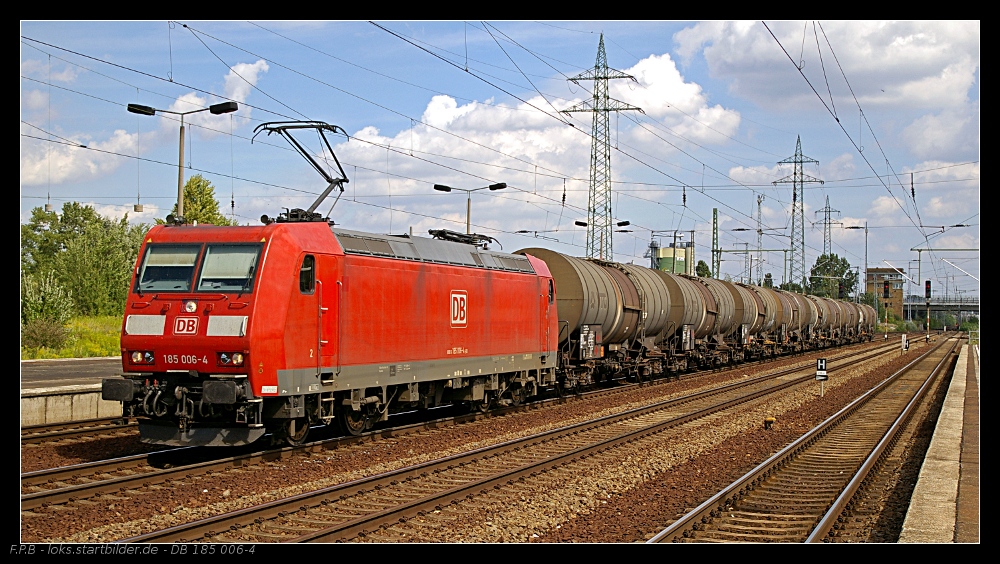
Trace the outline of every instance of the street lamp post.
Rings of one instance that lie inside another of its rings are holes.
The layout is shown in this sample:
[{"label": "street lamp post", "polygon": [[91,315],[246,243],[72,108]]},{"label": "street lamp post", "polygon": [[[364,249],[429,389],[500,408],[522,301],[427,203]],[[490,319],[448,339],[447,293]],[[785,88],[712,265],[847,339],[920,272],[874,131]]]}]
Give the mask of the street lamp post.
[{"label": "street lamp post", "polygon": [[453,190],[463,191],[467,193],[467,234],[471,234],[471,193],[475,191],[486,189],[493,191],[506,188],[506,183],[498,183],[487,186],[473,189],[454,188],[449,186],[437,184],[433,186],[434,190],[446,192],[450,192]]},{"label": "street lamp post", "polygon": [[[574,225],[582,227],[588,227],[588,223],[584,221],[579,220],[574,221]],[[620,221],[615,224],[618,227],[624,227],[630,225],[630,221],[624,220],[625,221]],[[613,230],[613,232],[622,233],[629,233],[633,230],[621,229]],[[605,260],[612,260],[612,257],[609,257]],[[611,249],[612,255],[613,257],[613,249]],[[591,258],[597,258],[596,256]]]},{"label": "street lamp post", "polygon": [[864,226],[847,226],[843,228],[855,230],[860,229],[864,229],[865,233],[865,285],[867,291],[868,276],[868,272],[867,268],[868,264],[868,231],[867,222],[865,222]]},{"label": "street lamp post", "polygon": [[177,221],[183,224],[183,195],[184,175],[183,171],[184,161],[184,143],[185,135],[184,116],[190,114],[206,111],[216,115],[238,111],[238,104],[232,101],[212,105],[206,108],[184,112],[178,112],[159,109],[137,104],[128,104],[127,110],[132,113],[151,116],[158,112],[179,115],[181,120],[180,126],[179,143],[178,180]]}]

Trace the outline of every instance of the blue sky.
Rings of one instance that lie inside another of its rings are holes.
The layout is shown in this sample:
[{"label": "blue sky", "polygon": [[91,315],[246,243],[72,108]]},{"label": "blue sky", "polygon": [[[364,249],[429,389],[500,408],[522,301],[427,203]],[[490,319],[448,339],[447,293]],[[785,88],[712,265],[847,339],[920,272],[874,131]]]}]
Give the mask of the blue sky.
[{"label": "blue sky", "polygon": [[[823,208],[830,199],[832,251],[863,267],[866,246],[865,223],[869,266],[902,268],[916,281],[917,247],[936,250],[922,253],[921,270],[938,291],[979,296],[979,253],[947,250],[980,248],[980,21],[882,22],[379,21],[319,22],[21,22],[20,220],[48,201],[58,210],[69,200],[92,205],[102,213],[145,223],[168,214],[176,199],[179,121],[172,115],[142,116],[126,112],[129,102],[183,112],[228,100],[239,102],[238,113],[214,116],[206,112],[186,116],[185,177],[200,173],[213,183],[223,212],[246,224],[289,208],[307,208],[327,184],[281,137],[254,134],[254,127],[272,121],[317,120],[342,127],[349,135],[329,138],[351,182],[330,216],[344,228],[383,233],[465,228],[467,194],[435,192],[434,183],[469,189],[505,181],[507,190],[474,192],[471,205],[473,231],[495,237],[506,251],[539,245],[577,256],[585,255],[585,230],[573,224],[587,218],[591,116],[559,112],[590,97],[590,85],[566,80],[594,66],[601,32],[604,36],[608,65],[637,79],[609,81],[611,97],[644,110],[611,114],[613,216],[631,224],[614,237],[615,260],[643,264],[651,237],[669,244],[675,230],[694,235],[697,258],[710,263],[713,209],[718,209],[720,247],[727,250],[755,249],[759,198],[764,249],[788,248],[792,185],[774,182],[789,175],[797,137],[809,162],[803,172],[825,182],[808,184],[804,194],[807,269],[823,251]],[[739,253],[723,253],[722,274],[737,280],[754,274]],[[763,269],[781,280],[783,253],[763,253]],[[297,136],[312,151],[321,151],[315,134]]]}]

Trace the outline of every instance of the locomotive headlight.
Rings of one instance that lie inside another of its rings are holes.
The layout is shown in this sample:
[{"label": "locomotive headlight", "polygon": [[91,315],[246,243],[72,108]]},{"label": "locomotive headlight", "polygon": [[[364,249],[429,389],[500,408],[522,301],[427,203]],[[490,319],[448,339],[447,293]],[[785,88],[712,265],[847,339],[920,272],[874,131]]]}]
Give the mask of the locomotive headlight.
[{"label": "locomotive headlight", "polygon": [[244,355],[240,352],[221,352],[216,354],[219,366],[242,366],[244,362]]},{"label": "locomotive headlight", "polygon": [[184,302],[184,308],[185,312],[190,313],[194,313],[197,309],[197,302],[193,300]]},{"label": "locomotive headlight", "polygon": [[132,364],[148,364],[150,365],[154,363],[154,356],[152,351],[131,351],[129,356]]}]

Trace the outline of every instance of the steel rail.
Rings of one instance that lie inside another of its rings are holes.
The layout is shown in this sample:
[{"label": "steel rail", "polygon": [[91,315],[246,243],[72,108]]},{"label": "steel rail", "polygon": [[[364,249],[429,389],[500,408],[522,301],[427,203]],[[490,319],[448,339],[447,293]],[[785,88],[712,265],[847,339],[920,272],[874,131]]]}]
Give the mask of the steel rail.
[{"label": "steel rail", "polygon": [[941,342],[932,347],[871,389],[835,413],[805,434],[757,466],[649,539],[648,544],[680,541],[701,524],[709,522],[714,512],[718,511],[720,507],[738,498],[761,483],[794,456],[848,417],[860,407],[872,399],[877,393],[890,385],[899,377],[943,346],[946,342]]},{"label": "steel rail", "polygon": [[878,463],[882,460],[891,448],[939,373],[946,364],[950,364],[956,357],[959,340],[955,339],[950,349],[935,366],[918,391],[890,427],[840,495],[834,502],[805,542],[810,543],[821,542],[830,532],[850,501]]}]

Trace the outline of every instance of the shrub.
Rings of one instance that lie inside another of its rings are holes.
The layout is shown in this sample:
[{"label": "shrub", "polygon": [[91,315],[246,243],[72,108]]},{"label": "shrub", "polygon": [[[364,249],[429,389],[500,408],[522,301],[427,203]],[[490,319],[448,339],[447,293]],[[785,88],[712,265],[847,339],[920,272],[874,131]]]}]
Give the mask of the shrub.
[{"label": "shrub", "polygon": [[21,284],[21,325],[27,325],[36,320],[46,320],[62,326],[70,319],[74,311],[74,303],[68,292],[58,281],[54,273],[50,271],[35,275],[29,274],[22,271]]},{"label": "shrub", "polygon": [[70,333],[62,323],[49,319],[35,318],[22,325],[21,343],[23,348],[32,349],[39,349],[43,348],[52,349],[58,349],[64,346]]}]

